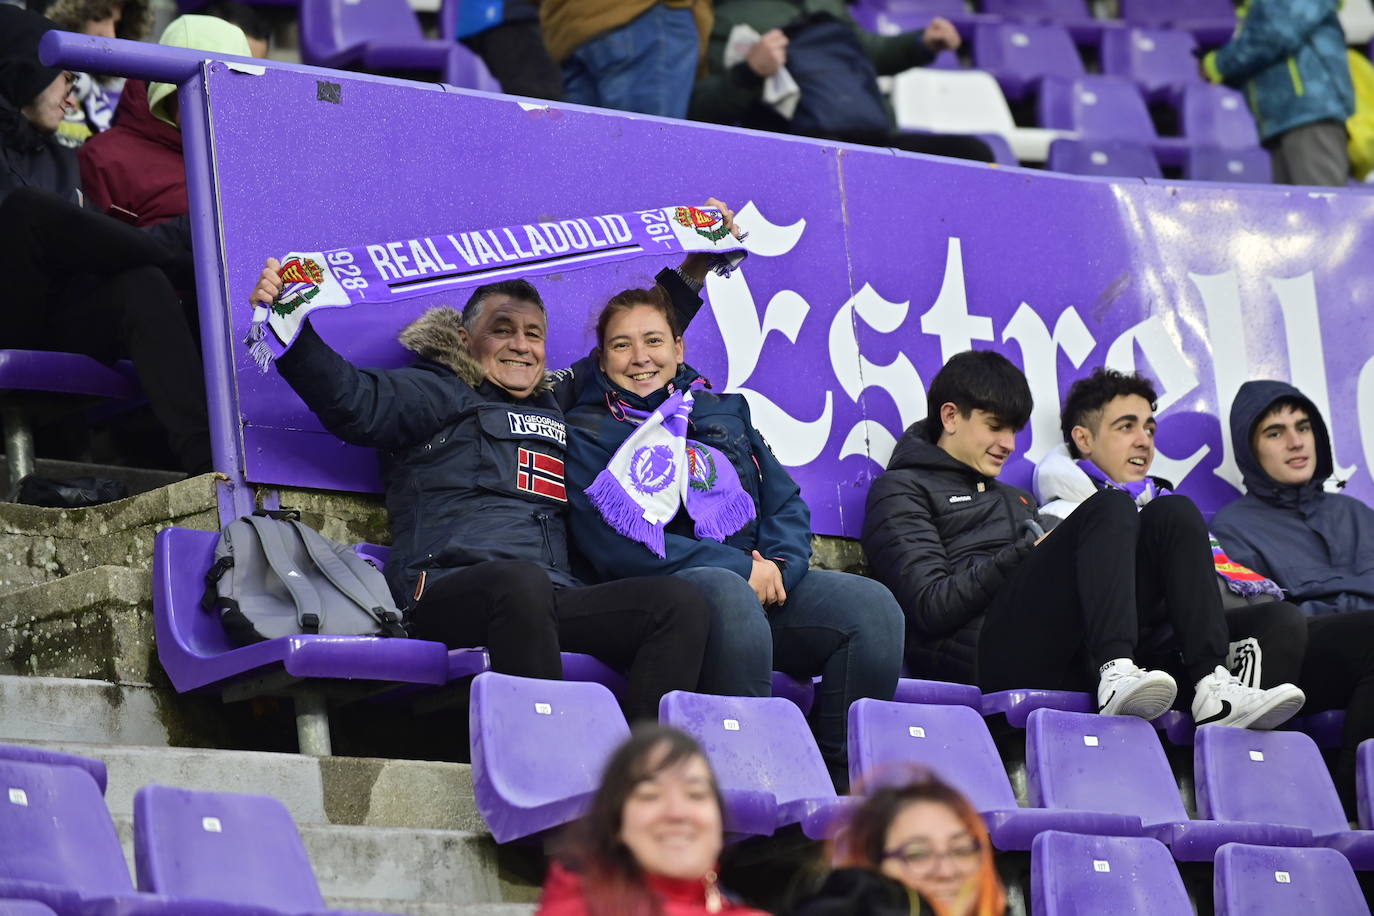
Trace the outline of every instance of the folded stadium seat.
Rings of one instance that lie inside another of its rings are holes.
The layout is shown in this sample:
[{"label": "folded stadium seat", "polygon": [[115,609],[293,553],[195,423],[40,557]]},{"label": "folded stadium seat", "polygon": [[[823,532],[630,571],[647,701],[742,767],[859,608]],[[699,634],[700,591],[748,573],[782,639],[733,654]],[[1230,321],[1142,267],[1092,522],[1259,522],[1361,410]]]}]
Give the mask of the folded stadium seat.
[{"label": "folded stadium seat", "polygon": [[1350,830],[1330,774],[1314,741],[1303,733],[1287,731],[1258,731],[1210,725],[1198,729],[1193,753],[1198,815],[1205,818],[1275,824],[1308,829],[1314,835],[1312,845],[1330,847],[1344,853],[1356,870],[1374,870],[1374,830]]},{"label": "folded stadium seat", "polygon": [[1192,85],[1206,85],[1199,71],[1198,60],[1192,53],[1197,46],[1195,38],[1188,32],[1160,29],[1130,28],[1104,34],[1101,49],[1101,67],[1104,74],[1123,78],[1135,82],[1149,102],[1168,102],[1176,107],[1185,87]]},{"label": "folded stadium seat", "polygon": [[1121,29],[1121,22],[1097,19],[1092,14],[1086,0],[982,0],[981,9],[986,13],[999,16],[1009,22],[1049,23],[1066,28],[1077,45],[1098,46],[1105,34]]},{"label": "folded stadium seat", "polygon": [[1236,28],[1236,15],[1231,0],[1119,0],[1120,17],[1127,23],[1149,27],[1168,28],[1192,33],[1200,44],[1206,47],[1220,46],[1230,39]]},{"label": "folded stadium seat", "polygon": [[40,901],[61,916],[215,916],[276,916],[276,911],[256,906],[245,907],[223,902],[135,893],[114,823],[100,791],[88,771],[71,766],[0,760],[0,806],[5,814],[0,819],[0,897]]},{"label": "folded stadium seat", "polygon": [[1362,45],[1374,38],[1374,4],[1369,0],[1346,0],[1340,5],[1338,14],[1348,45]]},{"label": "folded stadium seat", "polygon": [[1029,716],[1035,709],[1048,708],[1079,712],[1097,712],[1096,698],[1085,692],[1036,689],[1027,688],[993,692],[983,696],[982,709],[983,716],[1003,715],[1011,727],[1024,730]]},{"label": "folded stadium seat", "polygon": [[1181,165],[1191,141],[1180,138],[1159,138],[1139,89],[1131,82],[1119,77],[1091,75],[1069,80],[1059,77],[1048,77],[1043,81],[1039,97],[1039,120],[1042,127],[1076,131],[1084,139],[1111,139],[1136,141],[1151,146],[1163,166]]},{"label": "folded stadium seat", "polygon": [[993,73],[1009,102],[1020,101],[1036,91],[1042,79],[1051,75],[1072,79],[1085,73],[1076,48],[1067,30],[1057,25],[1003,24],[983,24],[976,28],[973,39],[973,57],[975,68]]},{"label": "folded stadium seat", "polygon": [[36,901],[24,900],[0,900],[0,916],[55,916],[54,911],[49,907]]},{"label": "folded stadium seat", "polygon": [[486,672],[473,679],[469,709],[472,779],[477,806],[497,843],[530,837],[582,817],[599,785],[606,761],[630,732],[617,701],[607,688],[597,683],[543,680]]},{"label": "folded stadium seat", "polygon": [[107,786],[107,766],[102,760],[26,746],[0,744],[0,760],[8,760],[52,766],[59,765],[72,766],[86,771],[96,783],[101,795],[105,793]]},{"label": "folded stadium seat", "polygon": [[878,24],[874,17],[874,13],[882,13],[889,17],[889,21],[901,23],[899,31],[923,30],[934,17],[948,18],[963,34],[981,22],[995,21],[995,17],[973,12],[962,0],[858,0],[851,8],[851,12],[864,27],[880,34],[896,34],[873,27],[870,23]]},{"label": "folded stadium seat", "polygon": [[137,791],[134,801],[134,853],[139,889],[172,897],[222,901],[242,906],[265,908],[281,913],[344,916],[357,911],[328,910],[298,830],[285,804],[270,796],[197,791],[150,784]]},{"label": "folded stadium seat", "polygon": [[1318,747],[1324,749],[1334,749],[1343,747],[1345,719],[1346,715],[1344,710],[1328,710],[1308,715],[1300,716],[1291,722],[1291,726],[1313,738]]},{"label": "folded stadium seat", "polygon": [[970,685],[939,681],[902,677],[899,682],[892,701],[902,703],[918,703],[932,705],[966,706],[978,712],[982,712],[982,695],[976,687]]},{"label": "folded stadium seat", "polygon": [[303,752],[327,755],[330,749],[324,687],[332,696],[342,692],[364,696],[397,684],[443,685],[448,679],[448,650],[442,643],[412,639],[314,634],[278,638],[240,647],[231,642],[217,616],[201,609],[206,572],[212,566],[217,533],[167,527],[155,535],[153,566],[153,610],[158,658],[175,689],[181,693],[198,690],[217,691],[227,702],[259,695],[290,696],[295,701],[298,738]]},{"label": "folded stadium seat", "polygon": [[1335,850],[1323,848],[1280,848],[1235,843],[1222,846],[1215,857],[1214,898],[1216,916],[1369,916],[1370,910],[1350,863]]},{"label": "folded stadium seat", "polygon": [[1191,144],[1234,149],[1248,149],[1258,147],[1260,142],[1256,123],[1242,93],[1231,88],[1203,83],[1186,87],[1180,100],[1182,136]]},{"label": "folded stadium seat", "polygon": [[0,349],[0,421],[3,425],[9,483],[12,489],[25,476],[33,472],[34,450],[30,418],[35,416],[51,419],[64,410],[80,409],[99,399],[131,400],[141,395],[131,362],[121,361],[112,367],[86,355],[60,352]]},{"label": "folded stadium seat", "polygon": [[986,820],[994,847],[1003,850],[1026,850],[1036,835],[1047,830],[1139,836],[1143,829],[1139,818],[1123,814],[1036,808],[1019,808],[1006,771],[986,725],[977,712],[965,706],[921,705],[862,699],[851,705],[849,716],[849,748],[851,780],[857,784],[864,779],[883,783],[885,770],[900,778],[907,764],[918,764],[930,769],[964,793]]},{"label": "folded stadium seat", "polygon": [[454,39],[426,39],[415,13],[406,0],[301,0],[299,10],[301,54],[305,63],[328,67],[359,67],[376,70],[407,71],[422,70],[437,71],[444,84],[499,93],[500,87],[477,56]]},{"label": "folded stadium seat", "polygon": [[1225,149],[1213,147],[1199,147],[1189,151],[1182,170],[1182,177],[1191,180],[1233,183],[1270,183],[1272,179],[1272,166],[1269,152],[1259,147],[1248,149]]},{"label": "folded stadium seat", "polygon": [[994,77],[982,71],[943,71],[926,68],[914,68],[897,75],[893,81],[892,99],[898,129],[970,135],[995,134],[1005,139],[1021,162],[1045,162],[1051,142],[1057,138],[1074,135],[1072,131],[1050,130],[1018,127]]},{"label": "folded stadium seat", "polygon": [[1235,842],[1269,846],[1310,846],[1311,834],[1305,830],[1265,824],[1190,819],[1183,805],[1171,768],[1153,728],[1145,720],[1127,716],[1105,716],[1040,709],[1030,715],[1026,737],[1029,798],[1034,805],[1051,809],[1063,808],[1121,814],[1140,818],[1146,834],[1165,843],[1179,861],[1211,862],[1219,846]]},{"label": "folded stadium seat", "polygon": [[1036,838],[1031,851],[1031,916],[1085,916],[1089,914],[1111,914],[1115,916],[1192,916],[1194,910],[1177,869],[1165,846],[1150,837],[1132,838],[1077,835],[1048,830]]},{"label": "folded stadium seat", "polygon": [[1051,144],[1047,168],[1053,171],[1077,175],[1110,176],[1129,178],[1162,178],[1162,173],[1158,161],[1150,147],[1136,141],[1100,139],[1066,140],[1060,139]]},{"label": "folded stadium seat", "polygon": [[781,698],[715,696],[672,690],[660,701],[660,721],[689,733],[699,741],[711,763],[726,803],[726,833],[746,835],[770,835],[782,827],[797,823],[807,837],[825,839],[834,818],[851,800],[837,797],[834,786],[805,718],[793,703]]}]

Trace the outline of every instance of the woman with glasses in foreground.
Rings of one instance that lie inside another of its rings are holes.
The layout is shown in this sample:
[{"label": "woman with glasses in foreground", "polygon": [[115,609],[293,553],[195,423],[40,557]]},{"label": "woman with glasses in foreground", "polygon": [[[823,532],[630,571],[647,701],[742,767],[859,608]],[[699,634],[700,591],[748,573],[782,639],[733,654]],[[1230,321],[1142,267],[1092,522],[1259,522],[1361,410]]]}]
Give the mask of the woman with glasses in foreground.
[{"label": "woman with glasses in foreground", "polygon": [[892,914],[905,911],[912,914],[933,912],[939,916],[1003,916],[1006,910],[1005,893],[995,871],[989,837],[981,817],[961,793],[925,770],[913,770],[909,778],[894,782],[889,774],[868,790],[834,840],[833,860],[836,867],[818,894],[794,910],[795,916],[820,916],[862,912]]}]

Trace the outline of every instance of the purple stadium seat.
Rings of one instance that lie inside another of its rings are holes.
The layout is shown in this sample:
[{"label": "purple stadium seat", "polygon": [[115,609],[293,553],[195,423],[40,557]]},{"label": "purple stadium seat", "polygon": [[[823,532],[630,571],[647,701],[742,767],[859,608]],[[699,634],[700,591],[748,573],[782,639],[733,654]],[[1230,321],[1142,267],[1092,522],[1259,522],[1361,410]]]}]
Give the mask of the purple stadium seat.
[{"label": "purple stadium seat", "polygon": [[1085,0],[982,0],[981,9],[986,13],[999,16],[1008,21],[1017,22],[1049,23],[1067,28],[1076,43],[1082,45],[1097,45],[1104,35],[1120,28],[1119,23],[1097,19],[1093,17]]},{"label": "purple stadium seat", "polygon": [[157,651],[160,662],[178,693],[207,688],[221,691],[227,699],[241,699],[261,693],[296,696],[298,732],[304,752],[329,754],[323,697],[313,690],[308,680],[359,681],[361,690],[376,691],[377,682],[440,685],[447,682],[448,650],[442,643],[421,640],[315,634],[284,637],[239,647],[231,643],[216,615],[207,613],[199,606],[204,588],[204,573],[212,564],[217,533],[167,527],[155,536],[153,567],[153,604]]},{"label": "purple stadium seat", "polygon": [[1311,845],[1328,846],[1342,852],[1357,870],[1374,870],[1374,830],[1350,830],[1337,793],[1317,745],[1305,734],[1288,731],[1261,731],[1205,726],[1197,730],[1193,756],[1199,817],[1283,825],[1307,829],[1315,836]]},{"label": "purple stadium seat", "polygon": [[1038,101],[1041,127],[1078,131],[1083,139],[1116,139],[1142,142],[1152,147],[1163,165],[1180,165],[1191,142],[1178,138],[1159,138],[1139,89],[1133,83],[1120,77],[1089,75],[1073,80],[1048,76],[1042,83]]},{"label": "purple stadium seat", "polygon": [[69,398],[133,399],[141,394],[131,364],[125,361],[111,367],[89,356],[71,353],[29,350],[0,350],[0,419],[3,423],[9,478],[12,486],[32,472],[34,459],[32,433],[29,421],[31,415],[52,415],[54,396]]},{"label": "purple stadium seat", "polygon": [[1229,40],[1236,26],[1236,14],[1230,0],[1119,0],[1120,17],[1127,23],[1150,27],[1165,28],[1191,32],[1200,44],[1206,47],[1219,46]]},{"label": "purple stadium seat", "polygon": [[51,908],[37,901],[4,899],[0,901],[0,916],[57,916]]},{"label": "purple stadium seat", "polygon": [[982,712],[984,716],[1003,714],[1008,724],[1015,728],[1025,728],[1028,717],[1037,708],[1049,708],[1080,712],[1097,712],[1096,700],[1092,695],[1082,692],[1033,689],[1016,689],[985,694],[982,699]]},{"label": "purple stadium seat", "polygon": [[1179,861],[1211,862],[1220,845],[1236,842],[1275,846],[1306,845],[1310,838],[1307,831],[1262,824],[1189,819],[1170,768],[1154,729],[1143,719],[1125,716],[1107,716],[1040,709],[1029,716],[1026,753],[1029,795],[1032,804],[1052,809],[1066,808],[1135,816],[1145,825],[1145,833],[1165,843]]},{"label": "purple stadium seat", "polygon": [[1103,36],[1101,48],[1102,73],[1131,80],[1142,90],[1149,101],[1177,101],[1185,87],[1192,85],[1205,85],[1198,68],[1198,61],[1193,52],[1197,45],[1193,36],[1186,32],[1157,29],[1133,28],[1110,32]]},{"label": "purple stadium seat", "polygon": [[809,679],[803,681],[793,678],[785,673],[774,671],[772,675],[772,696],[785,698],[797,706],[804,716],[809,715],[814,703],[815,695],[815,682]]},{"label": "purple stadium seat", "polygon": [[948,682],[902,677],[899,682],[892,701],[903,703],[917,703],[931,705],[943,705],[966,706],[978,712],[982,711],[982,696],[978,689],[971,685]]},{"label": "purple stadium seat", "polygon": [[1356,773],[1359,825],[1364,830],[1374,829],[1374,803],[1371,803],[1371,793],[1374,793],[1374,737],[1361,742],[1357,751],[1357,769]]},{"label": "purple stadium seat", "polygon": [[89,773],[103,795],[107,787],[107,765],[101,760],[28,746],[0,744],[0,759],[39,764],[48,766],[63,765],[76,767]]},{"label": "purple stadium seat", "polygon": [[1368,916],[1370,912],[1350,863],[1335,850],[1323,848],[1282,848],[1237,844],[1221,846],[1215,858],[1214,895],[1216,916],[1362,916]]},{"label": "purple stadium seat", "polygon": [[1268,183],[1272,181],[1272,166],[1269,152],[1260,147],[1249,149],[1225,149],[1214,147],[1198,147],[1189,152],[1183,166],[1183,178],[1191,180],[1236,183]]},{"label": "purple stadium seat", "polygon": [[1004,24],[981,24],[974,32],[974,63],[977,68],[990,72],[996,77],[1007,99],[1014,102],[1025,98],[1038,88],[1040,81],[1047,76],[1058,76],[1070,79],[1083,75],[1084,69],[1073,41],[1065,28],[1054,25]]},{"label": "purple stadium seat", "polygon": [[[713,768],[727,804],[727,831],[739,834],[771,835],[776,829],[795,823],[812,839],[824,838],[834,817],[848,802],[836,796],[834,787],[806,720],[792,702],[778,697],[728,697],[671,691],[660,701],[660,720],[692,735],[701,743]],[[768,816],[770,800],[773,806],[771,821]]]},{"label": "purple stadium seat", "polygon": [[405,0],[301,0],[299,11],[301,52],[306,63],[330,67],[359,66],[376,70],[429,70],[438,72],[443,82],[454,86],[500,92],[499,86],[476,55],[453,39],[425,39],[415,13]]},{"label": "purple stadium seat", "polygon": [[1170,709],[1150,722],[1156,729],[1164,734],[1171,744],[1178,746],[1190,746],[1194,744],[1195,727],[1191,715],[1186,712]]},{"label": "purple stadium seat", "polygon": [[882,782],[884,770],[903,764],[917,764],[929,768],[963,792],[987,822],[993,844],[1001,850],[1026,850],[1038,833],[1051,830],[1137,836],[1143,831],[1139,818],[1128,815],[1018,807],[1009,779],[982,716],[966,706],[921,705],[862,699],[852,704],[849,713],[850,777],[856,782],[865,777]]},{"label": "purple stadium seat", "polygon": [[850,10],[862,26],[878,34],[896,34],[900,32],[924,29],[932,19],[938,16],[950,20],[963,34],[981,22],[996,21],[995,17],[971,12],[963,0],[859,0]]},{"label": "purple stadium seat", "polygon": [[1058,139],[1051,144],[1047,166],[1051,171],[1080,175],[1132,178],[1162,178],[1158,161],[1150,147],[1136,141],[1103,139],[1093,140]]},{"label": "purple stadium seat", "polygon": [[1299,717],[1293,725],[1299,730],[1311,736],[1319,748],[1328,749],[1337,749],[1343,746],[1345,719],[1345,710],[1327,710]]},{"label": "purple stadium seat", "polygon": [[1186,86],[1181,100],[1181,127],[1183,136],[1192,144],[1241,149],[1257,147],[1260,142],[1256,123],[1242,93],[1227,87],[1208,84]]},{"label": "purple stadium seat", "polygon": [[584,814],[599,783],[607,759],[630,732],[619,706],[609,689],[597,683],[540,680],[486,672],[473,679],[469,713],[473,788],[477,806],[498,843],[535,835],[570,822]]},{"label": "purple stadium seat", "polygon": [[0,760],[0,802],[5,816],[0,817],[0,898],[37,899],[61,916],[209,916],[217,915],[274,916],[274,911],[256,907],[241,907],[222,902],[135,893],[115,828],[100,791],[87,771],[70,766]]},{"label": "purple stadium seat", "polygon": [[268,908],[285,913],[346,915],[349,911],[327,910],[314,871],[292,817],[283,804],[271,796],[205,792],[149,784],[137,791],[134,802],[134,850],[139,889],[174,897],[223,901],[244,906]]},{"label": "purple stadium seat", "polygon": [[1110,913],[1114,916],[1193,916],[1193,909],[1176,866],[1163,845],[1150,837],[1136,838],[1089,836],[1050,831],[1036,837],[1031,854],[1031,899],[1033,916],[1081,916]]}]

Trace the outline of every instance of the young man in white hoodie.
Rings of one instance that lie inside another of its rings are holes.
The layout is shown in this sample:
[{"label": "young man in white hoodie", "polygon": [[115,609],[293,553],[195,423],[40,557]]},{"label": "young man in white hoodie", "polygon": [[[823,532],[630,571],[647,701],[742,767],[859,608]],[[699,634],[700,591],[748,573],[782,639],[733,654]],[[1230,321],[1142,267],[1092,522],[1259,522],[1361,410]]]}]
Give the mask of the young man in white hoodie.
[{"label": "young man in white hoodie", "polygon": [[[1240,607],[1228,615],[1223,610],[1218,563],[1226,559],[1214,557],[1206,524],[1197,506],[1186,497],[1171,493],[1171,483],[1148,475],[1154,458],[1156,392],[1147,378],[1100,368],[1072,386],[1060,417],[1066,442],[1037,465],[1033,485],[1042,516],[1062,520],[1099,490],[1123,490],[1139,509],[1139,533],[1135,561],[1140,652],[1152,663],[1187,675],[1183,682],[1193,685],[1192,715],[1198,724],[1213,722],[1271,728],[1293,716],[1304,704],[1304,692],[1287,680],[1297,675],[1306,640],[1302,614],[1289,604],[1273,600]],[[1261,594],[1265,580],[1232,575],[1238,590]],[[1283,648],[1282,659],[1270,658],[1269,677],[1263,677],[1263,643]],[[1228,660],[1244,678],[1227,669]],[[1282,596],[1272,585],[1271,599]]]}]

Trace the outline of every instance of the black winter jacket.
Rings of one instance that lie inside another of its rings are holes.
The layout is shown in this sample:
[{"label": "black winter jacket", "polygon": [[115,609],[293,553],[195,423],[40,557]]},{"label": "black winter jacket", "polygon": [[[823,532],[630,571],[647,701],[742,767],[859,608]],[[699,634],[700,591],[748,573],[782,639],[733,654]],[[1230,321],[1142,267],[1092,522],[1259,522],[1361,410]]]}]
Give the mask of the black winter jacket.
[{"label": "black winter jacket", "polygon": [[[570,567],[566,528],[567,502],[563,476],[566,433],[562,411],[596,367],[589,358],[550,376],[542,390],[521,401],[485,380],[480,366],[461,345],[457,332],[462,316],[452,308],[430,309],[401,333],[400,342],[420,357],[414,365],[397,369],[358,369],[330,348],[307,323],[291,348],[275,361],[279,372],[330,432],[346,442],[378,449],[393,544],[385,572],[398,607],[408,608],[445,573],[489,560],[510,559],[532,561],[544,569],[555,587],[581,586]],[[657,279],[668,291],[685,326],[702,301],[671,271],[662,271]]]},{"label": "black winter jacket", "polygon": [[894,593],[906,616],[906,656],[916,675],[971,682],[976,679],[976,644],[984,610],[1012,571],[1030,551],[1037,535],[1028,523],[1041,524],[1035,502],[1029,493],[985,476],[934,445],[925,434],[925,420],[912,425],[899,440],[885,472],[869,489],[861,541],[874,575]]},{"label": "black winter jacket", "polygon": [[78,203],[79,171],[74,151],[59,144],[55,136],[41,133],[18,110],[8,99],[0,94],[0,201],[17,188],[31,187],[52,193],[72,203]]}]

